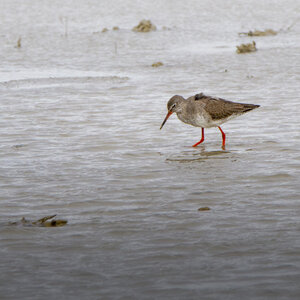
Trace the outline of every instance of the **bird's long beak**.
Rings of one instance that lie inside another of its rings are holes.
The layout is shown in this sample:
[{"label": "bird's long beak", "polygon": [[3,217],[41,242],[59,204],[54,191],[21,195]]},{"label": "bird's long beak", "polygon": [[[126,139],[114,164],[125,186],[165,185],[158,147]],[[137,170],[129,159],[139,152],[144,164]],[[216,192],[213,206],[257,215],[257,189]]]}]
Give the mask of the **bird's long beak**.
[{"label": "bird's long beak", "polygon": [[162,124],[161,123],[160,131],[164,125],[169,117],[170,117],[173,112],[172,111],[168,111],[168,112]]}]

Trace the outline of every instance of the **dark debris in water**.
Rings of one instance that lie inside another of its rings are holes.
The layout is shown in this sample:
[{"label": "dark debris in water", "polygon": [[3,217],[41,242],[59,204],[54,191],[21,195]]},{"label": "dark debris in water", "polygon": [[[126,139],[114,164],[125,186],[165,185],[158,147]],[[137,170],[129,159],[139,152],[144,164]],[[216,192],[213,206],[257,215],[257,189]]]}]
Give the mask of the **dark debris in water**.
[{"label": "dark debris in water", "polygon": [[63,226],[67,224],[67,220],[54,219],[52,219],[56,217],[56,215],[52,215],[50,216],[46,216],[38,220],[34,221],[28,220],[23,217],[20,221],[12,222],[8,224],[12,225],[33,226],[42,227],[59,227]]},{"label": "dark debris in water", "polygon": [[13,145],[12,148],[15,149],[19,149],[24,147],[27,145],[21,144],[15,144],[17,145]]},{"label": "dark debris in water", "polygon": [[212,210],[208,207],[202,207],[198,208],[198,211],[207,211]]}]

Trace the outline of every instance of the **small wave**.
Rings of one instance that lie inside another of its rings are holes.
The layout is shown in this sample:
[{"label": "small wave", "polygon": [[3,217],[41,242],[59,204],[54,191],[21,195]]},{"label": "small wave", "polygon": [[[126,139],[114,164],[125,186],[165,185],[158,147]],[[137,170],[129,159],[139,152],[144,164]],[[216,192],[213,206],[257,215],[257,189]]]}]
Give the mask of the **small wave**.
[{"label": "small wave", "polygon": [[266,175],[261,175],[251,176],[248,178],[256,179],[254,180],[259,180],[261,182],[277,182],[287,180],[289,180],[294,177],[293,176],[287,173],[276,173],[278,174]]},{"label": "small wave", "polygon": [[2,82],[0,82],[0,88],[18,89],[20,88],[24,89],[37,88],[51,87],[62,86],[77,84],[90,84],[113,83],[121,83],[129,81],[129,77],[109,76],[78,76],[76,77],[55,77],[35,78],[15,80],[11,80]]}]

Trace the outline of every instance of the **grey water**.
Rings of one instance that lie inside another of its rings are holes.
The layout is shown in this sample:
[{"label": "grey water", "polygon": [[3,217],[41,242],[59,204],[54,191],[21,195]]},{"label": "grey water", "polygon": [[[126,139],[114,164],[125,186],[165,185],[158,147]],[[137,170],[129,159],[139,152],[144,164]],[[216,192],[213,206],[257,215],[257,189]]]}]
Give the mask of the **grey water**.
[{"label": "grey water", "polygon": [[[0,299],[170,299],[299,299],[300,295],[300,134],[300,20],[300,1],[276,1],[200,0],[180,1],[78,0],[74,1],[2,0],[0,4],[0,212]],[[166,105],[170,97],[177,94],[187,97],[200,92],[238,102],[261,104],[259,108],[221,126],[227,135],[225,151],[221,149],[221,134],[217,128],[207,129],[204,143],[195,148],[190,146],[201,139],[201,130],[180,122],[174,114],[160,132],[159,127],[167,112]],[[36,220],[52,214],[69,221],[66,226],[53,228],[14,226],[10,223],[23,219]],[[279,31],[276,36],[258,37],[239,36],[239,32],[269,28]],[[130,30],[143,19],[149,19],[158,27],[155,32],[139,33]],[[255,40],[258,52],[240,55],[235,52],[236,45]],[[156,69],[150,65],[160,60],[164,65]],[[210,207],[209,211],[197,211],[202,207]]]}]

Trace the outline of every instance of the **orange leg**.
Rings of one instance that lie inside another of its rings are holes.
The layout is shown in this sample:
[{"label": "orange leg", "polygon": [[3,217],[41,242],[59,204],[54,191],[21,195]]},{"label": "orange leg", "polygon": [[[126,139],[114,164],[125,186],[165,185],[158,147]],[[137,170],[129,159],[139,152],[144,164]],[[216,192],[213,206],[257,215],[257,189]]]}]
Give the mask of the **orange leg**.
[{"label": "orange leg", "polygon": [[221,131],[222,137],[222,149],[225,150],[225,144],[226,136],[222,129],[220,129],[222,128],[218,126],[219,130]]},{"label": "orange leg", "polygon": [[204,141],[204,128],[202,128],[202,135],[201,140],[192,146],[192,147],[196,147],[197,146]]}]

